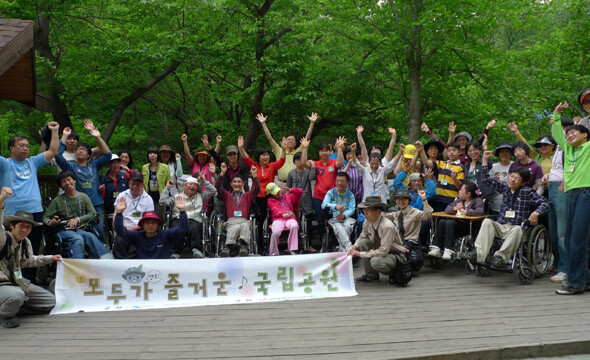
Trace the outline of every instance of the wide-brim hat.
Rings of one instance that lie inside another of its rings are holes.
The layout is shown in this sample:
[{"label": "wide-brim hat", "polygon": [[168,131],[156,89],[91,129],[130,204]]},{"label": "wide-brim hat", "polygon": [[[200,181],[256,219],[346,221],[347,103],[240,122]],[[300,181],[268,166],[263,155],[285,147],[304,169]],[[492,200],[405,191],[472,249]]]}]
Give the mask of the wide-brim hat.
[{"label": "wide-brim hat", "polygon": [[358,208],[364,209],[362,208],[384,208],[390,206],[387,204],[382,202],[381,196],[368,196],[365,200],[365,201],[359,204]]},{"label": "wide-brim hat", "polygon": [[9,215],[4,218],[4,225],[8,227],[11,222],[25,222],[29,223],[34,226],[39,226],[43,224],[36,221],[35,221],[32,213],[27,211],[21,210],[17,211],[16,211],[14,215]]},{"label": "wide-brim hat", "polygon": [[394,196],[395,197],[397,198],[400,197],[409,199],[410,201],[414,199],[407,189],[398,189]]},{"label": "wide-brim hat", "polygon": [[539,139],[532,145],[536,148],[538,148],[544,145],[551,145],[555,146],[556,144],[552,138],[548,136],[544,136]]},{"label": "wide-brim hat", "polygon": [[585,89],[579,94],[578,99],[579,104],[582,105],[583,100],[588,97],[590,96],[590,89]]},{"label": "wide-brim hat", "polygon": [[211,157],[209,152],[207,150],[203,149],[200,149],[193,151],[193,157],[198,157],[200,155],[205,155],[207,156],[207,160]]},{"label": "wide-brim hat", "polygon": [[453,140],[454,142],[457,141],[458,138],[462,136],[465,137],[470,143],[472,140],[472,135],[467,132],[463,132],[465,131],[461,132],[460,132],[454,136]]},{"label": "wide-brim hat", "polygon": [[509,149],[513,154],[512,145],[512,144],[508,142],[503,142],[499,144],[494,151],[494,155],[499,158],[499,154],[500,150],[505,149]]},{"label": "wide-brim hat", "polygon": [[165,144],[160,146],[158,151],[160,152],[164,151],[168,151],[173,152],[172,148],[168,145]]},{"label": "wide-brim hat", "polygon": [[146,211],[143,215],[138,224],[141,227],[143,223],[144,220],[149,219],[153,219],[157,220],[158,224],[162,226],[163,222],[154,211]]},{"label": "wide-brim hat", "polygon": [[426,143],[423,147],[425,151],[429,151],[427,150],[432,146],[436,146],[438,149],[440,154],[441,153],[444,151],[444,146],[441,142],[437,141],[429,141],[431,142]]}]

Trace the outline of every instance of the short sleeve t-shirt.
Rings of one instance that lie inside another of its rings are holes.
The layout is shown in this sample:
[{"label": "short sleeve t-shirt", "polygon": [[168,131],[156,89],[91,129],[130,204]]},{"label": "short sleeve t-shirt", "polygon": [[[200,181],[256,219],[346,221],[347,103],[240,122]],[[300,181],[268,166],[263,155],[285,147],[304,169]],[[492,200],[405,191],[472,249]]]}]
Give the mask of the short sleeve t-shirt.
[{"label": "short sleeve t-shirt", "polygon": [[[285,162],[283,166],[278,170],[278,176],[279,180],[286,182],[288,178],[288,175],[290,171],[296,168],[296,167],[293,161],[294,156],[296,153],[301,151],[301,147],[299,147],[290,152],[286,152]],[[277,160],[281,158],[282,153],[282,149],[279,145],[272,150]]]},{"label": "short sleeve t-shirt", "polygon": [[0,182],[1,186],[10,187],[13,191],[13,195],[9,196],[5,201],[5,215],[12,215],[19,210],[23,210],[35,213],[43,212],[41,198],[37,176],[37,170],[48,163],[45,159],[45,154],[41,153],[21,161],[17,161],[9,158],[0,157]]},{"label": "short sleeve t-shirt", "polygon": [[314,197],[318,199],[323,201],[326,194],[329,190],[335,186],[336,175],[338,171],[338,168],[336,168],[337,159],[329,159],[326,165],[323,164],[321,160],[314,161],[316,174],[316,182],[314,190]]}]

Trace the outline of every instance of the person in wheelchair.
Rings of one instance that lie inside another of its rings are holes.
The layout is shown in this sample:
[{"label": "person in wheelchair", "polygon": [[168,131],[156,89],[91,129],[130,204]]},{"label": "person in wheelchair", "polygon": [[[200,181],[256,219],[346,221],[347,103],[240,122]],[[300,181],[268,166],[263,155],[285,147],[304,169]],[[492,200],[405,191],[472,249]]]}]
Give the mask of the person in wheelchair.
[{"label": "person in wheelchair", "polygon": [[223,185],[228,166],[222,162],[220,175],[217,179],[215,185],[217,192],[217,198],[225,204],[225,211],[227,219],[225,223],[226,231],[226,235],[225,246],[220,254],[221,257],[236,256],[248,256],[249,252],[249,246],[251,239],[251,231],[249,217],[250,211],[255,200],[260,190],[260,184],[256,175],[257,170],[255,166],[251,167],[250,172],[252,179],[252,191],[245,191],[245,185],[247,182],[240,173],[235,172],[231,179],[231,192],[226,190]]},{"label": "person in wheelchair", "polygon": [[270,242],[270,246],[269,255],[274,256],[279,254],[278,246],[280,235],[285,228],[290,229],[288,240],[288,247],[290,255],[296,255],[298,248],[298,233],[299,227],[295,210],[298,206],[299,201],[303,193],[302,189],[296,188],[279,188],[275,183],[269,183],[266,188],[268,207],[270,211],[272,221],[272,234]]},{"label": "person in wheelchair", "polygon": [[[454,243],[457,236],[465,235],[469,233],[469,223],[462,222],[449,218],[440,218],[437,222],[435,236],[427,256],[439,258],[441,257],[441,249],[445,248],[442,257],[443,260],[451,260],[454,253]],[[453,203],[449,204],[445,210],[446,214],[453,214],[471,216],[482,216],[485,214],[484,209],[484,204],[476,184],[467,180],[460,190],[457,197]]]},{"label": "person in wheelchair", "polygon": [[57,177],[57,182],[62,190],[64,190],[64,194],[59,195],[52,200],[44,214],[43,219],[44,223],[49,226],[55,228],[59,228],[57,233],[62,240],[67,243],[73,259],[83,259],[85,256],[85,248],[87,248],[90,258],[112,258],[112,256],[104,243],[100,241],[91,228],[91,222],[95,220],[97,215],[94,206],[87,194],[76,191],[76,184],[77,176],[70,170],[60,172]]},{"label": "person in wheelchair", "polygon": [[368,282],[379,281],[379,274],[382,273],[391,277],[398,263],[407,261],[406,257],[407,249],[404,247],[396,226],[392,221],[385,217],[383,212],[389,205],[383,202],[380,195],[368,196],[363,203],[359,204],[359,209],[364,209],[366,218],[362,233],[352,246],[347,251],[351,256],[360,258],[366,273],[354,280],[365,283]]},{"label": "person in wheelchair", "polygon": [[550,206],[548,201],[534,190],[526,185],[531,175],[526,166],[513,169],[509,176],[507,184],[490,176],[488,162],[494,152],[485,150],[482,163],[482,180],[489,186],[503,195],[503,199],[501,209],[495,221],[487,218],[483,221],[475,242],[475,251],[466,255],[470,262],[484,264],[496,237],[504,239],[502,246],[493,256],[492,265],[496,267],[504,267],[506,263],[516,252],[521,242],[523,231],[529,226],[520,227],[527,220],[532,225],[537,225],[539,217],[548,212]]},{"label": "person in wheelchair", "polygon": [[176,195],[174,204],[175,208],[179,213],[179,226],[168,229],[158,229],[163,222],[154,211],[148,211],[144,213],[138,224],[144,231],[137,231],[127,230],[123,223],[123,213],[127,207],[127,202],[125,198],[120,198],[116,205],[115,232],[129,243],[135,246],[137,250],[137,258],[142,259],[166,259],[170,258],[171,250],[177,242],[181,242],[185,234],[189,227],[187,216],[185,209],[185,199],[180,195]]},{"label": "person in wheelchair", "polygon": [[423,260],[422,250],[419,242],[419,238],[422,221],[430,219],[433,211],[427,200],[426,193],[423,189],[417,191],[423,203],[423,211],[417,209],[409,206],[410,202],[414,199],[407,189],[398,189],[394,196],[396,203],[399,208],[399,210],[393,212],[385,213],[384,216],[393,222],[399,231],[400,237],[405,246],[417,256],[417,261],[420,265],[413,265],[415,272],[419,269]]},{"label": "person in wheelchair", "polygon": [[336,186],[328,191],[321,205],[322,209],[329,208],[329,215],[328,225],[331,226],[338,241],[338,251],[343,252],[349,250],[352,245],[350,238],[352,232],[356,221],[352,216],[354,215],[356,203],[354,195],[348,188],[349,178],[348,173],[342,171],[337,173],[336,180]]},{"label": "person in wheelchair", "polygon": [[[204,172],[200,172],[198,178],[190,177],[185,180],[183,192],[179,195],[183,197],[185,201],[185,208],[189,221],[189,228],[186,233],[186,237],[189,241],[192,248],[193,258],[204,258],[203,249],[203,236],[202,232],[203,228],[202,221],[203,221],[201,213],[203,209],[203,204],[216,193],[216,189],[210,182],[206,180]],[[172,219],[170,227],[175,227],[179,225],[180,221],[180,211],[174,205],[176,196],[170,194],[174,186],[174,182],[170,180],[167,184],[160,197],[159,202],[162,205],[168,205],[172,210],[171,217]],[[179,243],[172,250],[172,257],[179,259],[185,243]]]}]

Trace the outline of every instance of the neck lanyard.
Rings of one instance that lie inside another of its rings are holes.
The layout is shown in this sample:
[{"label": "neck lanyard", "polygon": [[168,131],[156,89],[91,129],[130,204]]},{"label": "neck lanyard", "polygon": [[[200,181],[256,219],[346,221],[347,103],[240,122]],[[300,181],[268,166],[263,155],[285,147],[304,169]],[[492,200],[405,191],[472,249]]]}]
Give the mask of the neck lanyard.
[{"label": "neck lanyard", "polygon": [[[68,217],[70,214],[70,209],[72,213],[72,214],[78,216],[81,214],[81,204],[78,193],[76,193],[76,197],[78,208],[77,206],[77,210],[75,213],[74,211],[69,200],[69,197],[65,194],[64,194],[66,201],[66,213]],[[68,209],[69,207],[69,211]]]},{"label": "neck lanyard", "polygon": [[244,194],[242,191],[239,195],[239,196],[233,192],[232,191],[231,197],[234,202],[236,205],[236,209],[239,208],[241,200]]},{"label": "neck lanyard", "polygon": [[[376,186],[379,182],[379,174],[376,172],[371,171],[370,173],[371,177],[373,193],[375,193],[377,190],[377,186]],[[376,180],[374,175],[374,173],[377,177]],[[379,170],[378,168],[377,172]]]}]

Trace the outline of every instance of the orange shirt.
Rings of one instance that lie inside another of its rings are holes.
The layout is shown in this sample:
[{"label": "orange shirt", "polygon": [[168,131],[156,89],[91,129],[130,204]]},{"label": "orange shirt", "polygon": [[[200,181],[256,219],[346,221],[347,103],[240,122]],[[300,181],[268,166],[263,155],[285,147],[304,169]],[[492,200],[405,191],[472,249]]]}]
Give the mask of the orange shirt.
[{"label": "orange shirt", "polygon": [[254,165],[257,170],[257,175],[260,185],[260,191],[258,197],[266,198],[266,187],[268,183],[274,182],[274,179],[277,172],[285,163],[285,159],[281,158],[277,161],[269,163],[263,168],[261,167],[259,163],[255,162],[249,157],[244,157],[244,162],[247,166],[249,168]]}]

